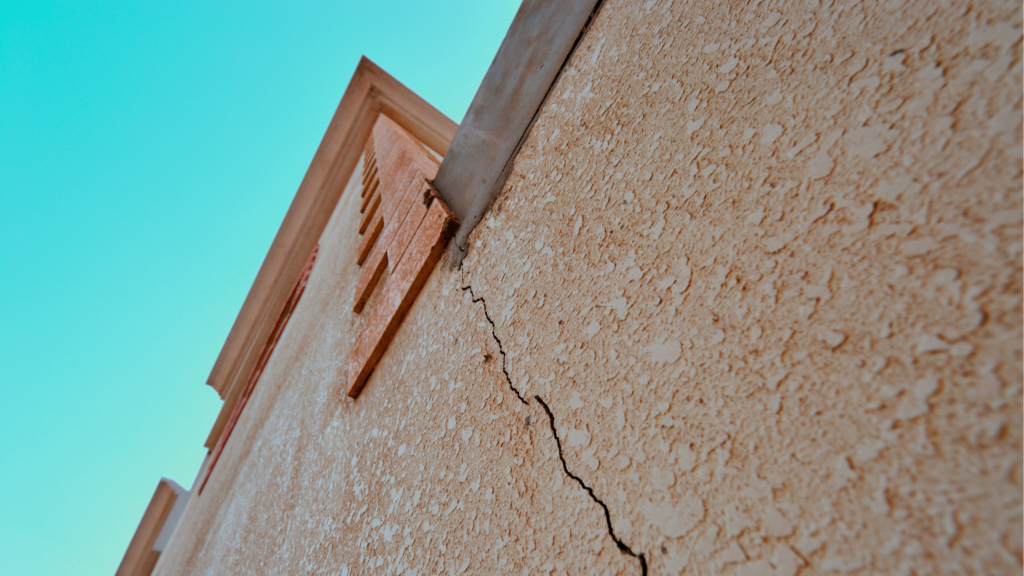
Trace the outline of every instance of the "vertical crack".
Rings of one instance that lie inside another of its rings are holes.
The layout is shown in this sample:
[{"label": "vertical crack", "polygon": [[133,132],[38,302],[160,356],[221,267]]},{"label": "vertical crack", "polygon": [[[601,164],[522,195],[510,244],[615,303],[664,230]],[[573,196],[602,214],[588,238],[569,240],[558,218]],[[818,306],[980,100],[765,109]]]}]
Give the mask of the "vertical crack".
[{"label": "vertical crack", "polygon": [[469,291],[473,303],[482,303],[484,314],[491,327],[492,336],[497,343],[502,360],[502,370],[510,388],[516,395],[523,404],[528,404],[527,400],[513,384],[507,369],[507,355],[502,343],[496,333],[496,326],[489,314],[486,303],[483,297],[476,297],[470,285],[461,287],[464,292]]},{"label": "vertical crack", "polygon": [[[534,395],[533,399],[539,403],[548,416],[550,428],[556,442],[558,453],[564,472],[584,489],[593,501],[597,503],[602,508],[606,522],[608,533],[622,553],[634,557],[639,561],[642,575],[647,576],[647,566],[645,554],[635,552],[615,534],[612,524],[609,508],[580,477],[571,472],[564,457],[561,441],[556,428],[554,415],[547,403],[538,395]],[[527,400],[513,384],[507,369],[507,355],[502,343],[496,332],[496,326],[488,311],[485,299],[475,295],[471,285],[462,286],[463,292],[469,292],[473,303],[481,303],[486,318],[491,327],[492,336],[497,344],[502,358],[502,370],[510,388],[523,404],[529,404]]]},{"label": "vertical crack", "polygon": [[555,418],[547,403],[538,395],[533,397],[543,408],[548,415],[551,430],[557,444],[559,457],[561,461],[563,469],[567,475],[578,483],[603,510],[609,534],[618,547],[620,551],[639,560],[641,567],[641,573],[646,576],[647,572],[646,558],[644,554],[635,552],[616,535],[613,528],[608,507],[580,477],[574,474],[569,470],[563,454],[561,442],[555,424]]}]

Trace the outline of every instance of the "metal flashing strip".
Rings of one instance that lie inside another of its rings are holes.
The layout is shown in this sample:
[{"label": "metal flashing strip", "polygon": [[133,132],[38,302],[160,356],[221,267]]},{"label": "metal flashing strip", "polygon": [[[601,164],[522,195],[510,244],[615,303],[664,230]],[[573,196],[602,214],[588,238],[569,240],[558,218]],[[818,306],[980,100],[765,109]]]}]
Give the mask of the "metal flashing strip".
[{"label": "metal flashing strip", "polygon": [[501,191],[515,157],[546,97],[601,4],[600,0],[524,0],[520,7],[465,116],[439,169],[434,183],[442,197],[462,224],[456,235],[456,242],[464,256],[468,236]]}]

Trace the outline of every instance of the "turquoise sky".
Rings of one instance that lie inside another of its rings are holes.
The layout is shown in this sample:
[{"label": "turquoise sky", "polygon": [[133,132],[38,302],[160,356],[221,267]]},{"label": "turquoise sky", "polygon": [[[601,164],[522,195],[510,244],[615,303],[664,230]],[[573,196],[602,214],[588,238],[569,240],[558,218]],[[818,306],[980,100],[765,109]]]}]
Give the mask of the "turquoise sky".
[{"label": "turquoise sky", "polygon": [[0,575],[113,574],[161,475],[190,487],[205,451],[202,446],[221,401],[204,382],[361,54],[369,57],[456,121],[460,121],[519,5],[516,0],[442,2],[171,2],[130,5],[123,2],[0,3],[0,367]]}]

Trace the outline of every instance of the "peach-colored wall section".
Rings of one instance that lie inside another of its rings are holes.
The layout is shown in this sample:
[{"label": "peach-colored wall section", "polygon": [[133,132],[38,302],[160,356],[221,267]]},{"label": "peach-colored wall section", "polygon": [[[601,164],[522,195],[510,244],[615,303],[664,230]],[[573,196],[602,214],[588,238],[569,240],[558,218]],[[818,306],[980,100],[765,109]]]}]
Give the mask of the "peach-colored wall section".
[{"label": "peach-colored wall section", "polygon": [[607,0],[543,106],[496,205],[473,234],[461,270],[441,261],[357,400],[346,398],[345,362],[364,319],[350,310],[357,274],[360,169],[333,212],[309,284],[201,496],[193,498],[155,574],[466,574],[607,573],[778,575],[845,574],[1021,574],[1022,534],[1022,269],[1021,10],[1012,2],[756,2]]},{"label": "peach-colored wall section", "polygon": [[482,307],[462,287],[460,273],[438,266],[357,401],[346,397],[345,364],[363,319],[351,311],[357,268],[360,171],[356,171],[320,241],[319,255],[305,291],[201,496],[193,498],[154,574],[419,573],[544,573],[553,570],[615,574],[633,571],[635,560],[622,554],[608,536],[603,511],[562,472],[556,443],[541,406],[521,404],[513,395],[502,370],[502,356]]},{"label": "peach-colored wall section", "polygon": [[1022,334],[1021,327],[1021,12],[1019,2],[640,2],[609,0],[550,96],[491,215],[474,233],[464,268],[467,281],[487,303],[509,357],[509,373],[522,394],[543,396],[565,429],[567,462],[607,503],[620,538],[646,553],[656,574],[1021,573]]}]

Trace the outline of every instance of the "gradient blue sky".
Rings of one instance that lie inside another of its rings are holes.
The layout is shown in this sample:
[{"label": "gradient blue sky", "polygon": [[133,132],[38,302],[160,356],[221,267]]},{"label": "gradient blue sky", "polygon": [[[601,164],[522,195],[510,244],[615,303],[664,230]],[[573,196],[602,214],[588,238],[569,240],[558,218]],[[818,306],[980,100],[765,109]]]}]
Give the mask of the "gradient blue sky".
[{"label": "gradient blue sky", "polygon": [[460,121],[518,7],[518,0],[439,2],[153,2],[131,5],[121,2],[0,2],[0,367],[0,575],[113,574],[161,475],[190,487],[205,451],[202,445],[221,403],[206,377],[361,54],[369,57],[456,121]]}]

